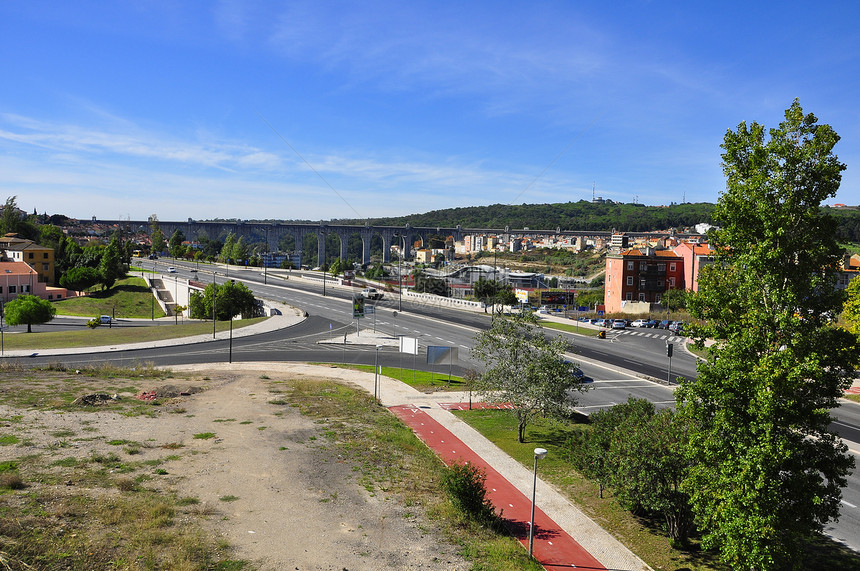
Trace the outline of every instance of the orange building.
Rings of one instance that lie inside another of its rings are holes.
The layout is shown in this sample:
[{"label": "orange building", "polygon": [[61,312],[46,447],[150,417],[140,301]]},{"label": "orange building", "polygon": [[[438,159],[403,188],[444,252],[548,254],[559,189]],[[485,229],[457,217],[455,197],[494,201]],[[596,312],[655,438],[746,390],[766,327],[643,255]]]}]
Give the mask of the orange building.
[{"label": "orange building", "polygon": [[674,253],[684,259],[684,281],[686,288],[692,291],[698,291],[698,278],[701,268],[713,262],[713,250],[708,243],[698,244],[683,242],[673,249]]},{"label": "orange building", "polygon": [[685,289],[684,258],[669,250],[656,250],[652,248],[638,249],[634,248],[623,251],[617,254],[608,254],[606,258],[605,309],[607,313],[622,312],[622,308],[629,302],[659,303],[664,292],[669,289]]}]

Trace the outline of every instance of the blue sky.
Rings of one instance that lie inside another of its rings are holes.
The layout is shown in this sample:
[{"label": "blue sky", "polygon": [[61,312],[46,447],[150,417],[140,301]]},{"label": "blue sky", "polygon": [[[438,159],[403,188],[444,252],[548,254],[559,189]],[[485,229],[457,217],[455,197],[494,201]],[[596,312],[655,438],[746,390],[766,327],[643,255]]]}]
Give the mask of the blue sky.
[{"label": "blue sky", "polygon": [[835,202],[860,204],[860,46],[858,2],[462,2],[277,2],[227,1],[0,2],[0,199],[15,194],[22,209],[78,217],[144,219],[154,212],[161,220],[222,218],[307,220],[405,215],[458,206],[578,201],[596,196],[651,205],[715,200],[725,185],[720,163],[722,135],[745,120],[775,127],[794,98],[843,137],[835,152],[848,167]]}]

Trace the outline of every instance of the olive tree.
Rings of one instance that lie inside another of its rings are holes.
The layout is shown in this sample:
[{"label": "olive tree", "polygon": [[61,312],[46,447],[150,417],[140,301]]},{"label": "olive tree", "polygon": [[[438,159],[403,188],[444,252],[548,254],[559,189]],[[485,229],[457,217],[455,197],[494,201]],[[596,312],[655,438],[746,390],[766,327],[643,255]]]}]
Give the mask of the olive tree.
[{"label": "olive tree", "polygon": [[536,417],[564,417],[576,403],[569,393],[571,389],[584,390],[584,385],[575,377],[576,365],[565,360],[563,355],[568,348],[567,342],[560,337],[547,338],[533,314],[517,314],[509,317],[497,315],[490,329],[478,334],[472,352],[472,357],[483,363],[485,368],[473,384],[477,393],[514,404],[512,411],[518,421],[518,442],[524,442],[526,426]]},{"label": "olive tree", "polygon": [[28,333],[32,332],[31,325],[45,323],[53,319],[56,314],[56,308],[51,302],[32,295],[20,295],[15,299],[10,301],[5,304],[5,316],[8,324],[13,326],[22,324],[26,324]]}]

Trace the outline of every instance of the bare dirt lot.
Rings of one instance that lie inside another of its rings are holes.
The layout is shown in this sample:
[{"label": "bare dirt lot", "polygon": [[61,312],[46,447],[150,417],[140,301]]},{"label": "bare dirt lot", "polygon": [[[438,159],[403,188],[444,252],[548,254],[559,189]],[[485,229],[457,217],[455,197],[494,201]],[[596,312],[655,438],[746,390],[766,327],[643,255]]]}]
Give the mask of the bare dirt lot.
[{"label": "bare dirt lot", "polygon": [[[398,496],[363,482],[355,461],[344,457],[331,442],[324,422],[304,416],[272,390],[274,380],[287,378],[285,373],[254,370],[231,371],[215,370],[155,381],[87,379],[87,387],[70,371],[37,379],[26,375],[4,375],[0,390],[0,462],[37,457],[42,465],[58,477],[28,483],[27,494],[39,487],[52,486],[57,494],[88,487],[74,463],[111,454],[138,464],[139,486],[178,497],[195,499],[195,512],[208,532],[233,547],[231,558],[252,561],[255,568],[270,570],[414,569],[431,570],[469,569],[469,565],[434,529],[419,507],[407,506]],[[126,405],[134,392],[153,391],[161,406],[135,400],[132,408],[113,409],[109,400],[102,411],[98,406],[52,408],[51,399],[73,392],[117,394]],[[332,369],[309,366],[290,369],[290,377],[318,378]],[[21,386],[33,386],[31,394],[20,394]],[[98,493],[123,494],[122,489]]]}]

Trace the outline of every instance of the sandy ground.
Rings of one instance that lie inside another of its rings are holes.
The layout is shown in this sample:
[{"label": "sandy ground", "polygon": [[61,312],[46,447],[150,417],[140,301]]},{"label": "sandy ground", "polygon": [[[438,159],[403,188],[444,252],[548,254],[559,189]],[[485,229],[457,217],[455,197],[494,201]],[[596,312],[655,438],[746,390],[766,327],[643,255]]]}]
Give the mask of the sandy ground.
[{"label": "sandy ground", "polygon": [[[177,455],[181,458],[164,462],[163,485],[175,488],[180,496],[199,497],[201,510],[211,513],[206,522],[212,532],[236,547],[235,557],[255,561],[261,570],[335,570],[382,569],[458,570],[471,567],[456,554],[456,549],[441,539],[417,508],[403,506],[395,497],[370,493],[359,484],[352,465],[325,448],[322,427],[290,407],[268,404],[274,398],[261,371],[239,371],[196,371],[197,380],[185,384],[206,387],[202,392],[180,398],[155,418],[126,416],[105,412],[58,413],[12,409],[0,403],[0,418],[24,414],[14,431],[31,442],[31,446],[0,446],[0,461],[48,448],[57,441],[56,432],[67,429],[81,437],[67,439],[73,444],[50,452],[60,458],[68,456],[87,457],[94,452],[125,454],[119,446],[107,444],[115,438],[143,443],[137,461]],[[321,367],[307,367],[303,376],[318,377],[333,369]],[[195,433],[214,432],[215,438],[195,439]],[[182,447],[164,448],[172,442]]]}]

